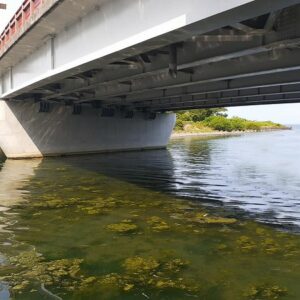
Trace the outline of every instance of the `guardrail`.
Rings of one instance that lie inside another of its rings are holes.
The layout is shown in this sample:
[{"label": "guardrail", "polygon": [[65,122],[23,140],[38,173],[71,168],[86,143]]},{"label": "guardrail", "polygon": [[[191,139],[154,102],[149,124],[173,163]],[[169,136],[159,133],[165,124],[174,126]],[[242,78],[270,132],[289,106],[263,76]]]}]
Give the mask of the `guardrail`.
[{"label": "guardrail", "polygon": [[29,21],[31,17],[35,13],[39,6],[40,6],[48,0],[25,0],[10,21],[3,31],[0,36],[0,52],[7,45],[8,45],[13,38]]}]

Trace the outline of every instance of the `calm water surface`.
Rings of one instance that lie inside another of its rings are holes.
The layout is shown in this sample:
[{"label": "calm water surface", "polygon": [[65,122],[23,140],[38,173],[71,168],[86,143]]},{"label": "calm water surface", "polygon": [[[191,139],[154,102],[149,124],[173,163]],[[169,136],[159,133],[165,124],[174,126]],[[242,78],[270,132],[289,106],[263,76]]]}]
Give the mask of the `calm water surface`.
[{"label": "calm water surface", "polygon": [[0,299],[195,299],[221,300],[248,299],[252,300],[277,299],[300,299],[300,137],[300,127],[295,127],[294,131],[282,131],[213,139],[193,138],[176,139],[171,142],[168,150],[37,160],[14,161],[8,160],[0,162]]}]

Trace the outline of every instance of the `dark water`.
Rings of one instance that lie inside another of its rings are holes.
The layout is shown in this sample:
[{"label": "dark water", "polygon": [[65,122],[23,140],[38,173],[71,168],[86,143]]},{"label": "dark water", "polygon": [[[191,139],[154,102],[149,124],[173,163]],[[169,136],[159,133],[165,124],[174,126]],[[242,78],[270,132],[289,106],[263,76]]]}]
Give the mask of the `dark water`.
[{"label": "dark water", "polygon": [[207,299],[212,300],[253,299],[300,299],[300,161],[299,157],[300,141],[300,127],[292,131],[282,131],[213,139],[187,138],[172,141],[168,150],[37,160],[14,161],[9,159],[0,164],[0,299]]}]

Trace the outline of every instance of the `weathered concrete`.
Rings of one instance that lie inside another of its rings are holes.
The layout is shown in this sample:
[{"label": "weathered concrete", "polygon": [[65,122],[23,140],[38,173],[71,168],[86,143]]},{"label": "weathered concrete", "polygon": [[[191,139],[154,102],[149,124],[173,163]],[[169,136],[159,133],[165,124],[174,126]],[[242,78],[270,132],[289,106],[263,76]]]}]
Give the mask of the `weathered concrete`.
[{"label": "weathered concrete", "polygon": [[142,149],[161,148],[166,146],[175,123],[175,114],[158,114],[155,120],[147,119],[145,113],[136,113],[132,119],[125,119],[120,112],[116,112],[116,116],[112,117],[101,117],[101,109],[94,109],[90,107],[83,107],[83,112],[79,115],[72,115],[72,107],[65,106],[57,104],[52,104],[50,113],[39,113],[39,104],[32,101],[28,102],[18,102],[14,101],[10,102],[0,101],[0,147],[8,158],[28,158],[46,156],[104,152],[126,150],[135,150]]}]

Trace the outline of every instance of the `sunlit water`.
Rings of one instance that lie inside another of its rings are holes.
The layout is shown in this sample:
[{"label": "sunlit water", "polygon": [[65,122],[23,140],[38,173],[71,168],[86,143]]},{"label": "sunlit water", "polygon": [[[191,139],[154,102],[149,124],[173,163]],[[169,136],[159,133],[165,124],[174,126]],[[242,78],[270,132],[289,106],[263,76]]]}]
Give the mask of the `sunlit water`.
[{"label": "sunlit water", "polygon": [[186,299],[230,300],[239,299],[261,300],[268,299],[300,299],[300,162],[299,158],[300,140],[300,129],[295,130],[253,134],[216,139],[188,138],[172,140],[168,150],[22,161],[6,160],[0,164],[0,299]]},{"label": "sunlit water", "polygon": [[175,186],[176,195],[215,200],[219,200],[234,207],[240,208],[254,217],[264,222],[287,226],[288,225],[296,226],[295,230],[300,230],[300,126],[294,126],[292,131],[280,131],[255,134],[247,134],[242,136],[208,140],[204,142],[198,138],[176,140],[171,146],[172,158],[174,162],[174,177],[177,182]]}]

